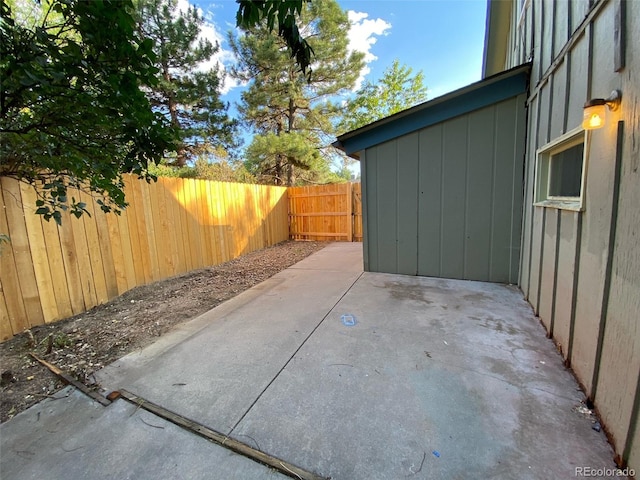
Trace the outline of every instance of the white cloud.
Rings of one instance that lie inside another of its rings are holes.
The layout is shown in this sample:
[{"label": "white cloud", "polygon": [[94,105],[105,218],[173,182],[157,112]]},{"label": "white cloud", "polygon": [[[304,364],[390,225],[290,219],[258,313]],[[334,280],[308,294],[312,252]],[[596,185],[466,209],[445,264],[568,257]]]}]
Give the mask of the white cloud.
[{"label": "white cloud", "polygon": [[361,52],[365,54],[364,58],[365,64],[360,76],[357,81],[354,90],[360,88],[366,76],[371,71],[367,64],[378,59],[371,51],[372,47],[377,41],[377,36],[386,35],[391,27],[390,23],[380,18],[374,19],[369,19],[369,14],[364,12],[358,12],[351,10],[347,12],[351,26],[348,34],[349,42],[349,50]]}]

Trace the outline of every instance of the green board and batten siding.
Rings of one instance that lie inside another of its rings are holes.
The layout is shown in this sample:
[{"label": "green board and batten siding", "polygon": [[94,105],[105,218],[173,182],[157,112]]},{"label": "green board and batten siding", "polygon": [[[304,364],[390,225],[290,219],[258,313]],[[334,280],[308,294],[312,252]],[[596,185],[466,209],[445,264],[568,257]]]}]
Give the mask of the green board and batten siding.
[{"label": "green board and batten siding", "polygon": [[519,275],[525,124],[526,77],[529,69],[521,67],[500,77],[481,82],[339,138],[340,144],[347,152],[359,156],[362,170],[363,200],[364,258],[366,271],[509,283],[516,283]]},{"label": "green board and batten siding", "polygon": [[[526,61],[531,61],[531,86],[528,101],[528,130],[525,160],[526,177],[521,268],[519,285],[598,412],[613,445],[618,462],[640,470],[640,273],[640,106],[640,2],[620,0],[507,2],[491,1],[484,74],[488,76]],[[584,135],[586,150],[583,210],[574,211],[533,204],[537,150],[580,126],[584,104],[589,99],[607,97],[614,88],[622,93],[620,109],[607,112],[607,125]]]}]

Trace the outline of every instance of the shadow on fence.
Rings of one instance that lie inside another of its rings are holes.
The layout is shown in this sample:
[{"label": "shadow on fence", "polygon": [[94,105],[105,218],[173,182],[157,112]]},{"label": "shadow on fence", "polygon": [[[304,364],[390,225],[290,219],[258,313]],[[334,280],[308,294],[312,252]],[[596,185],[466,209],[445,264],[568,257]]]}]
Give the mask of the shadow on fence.
[{"label": "shadow on fence", "polygon": [[10,243],[3,243],[0,258],[0,339],[4,340],[31,327],[75,315],[107,301],[136,286],[163,279],[195,269],[219,264],[245,254],[286,240],[288,236],[286,188],[282,187],[215,182],[192,179],[160,178],[157,183],[148,183],[127,175],[125,179],[125,192],[129,207],[120,215],[104,214],[88,195],[75,191],[68,194],[86,203],[91,216],[78,219],[65,214],[61,227],[34,214],[36,195],[32,187],[9,178],[0,178],[0,232],[10,237]]}]

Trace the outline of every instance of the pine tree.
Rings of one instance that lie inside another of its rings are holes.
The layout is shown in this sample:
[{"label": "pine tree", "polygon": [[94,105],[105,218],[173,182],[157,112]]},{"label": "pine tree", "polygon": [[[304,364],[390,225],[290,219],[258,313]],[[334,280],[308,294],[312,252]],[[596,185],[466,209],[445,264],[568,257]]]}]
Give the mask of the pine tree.
[{"label": "pine tree", "polygon": [[236,145],[234,138],[236,123],[227,116],[228,105],[220,100],[220,73],[217,66],[207,70],[202,70],[198,67],[204,62],[209,61],[220,47],[198,37],[204,21],[194,6],[190,6],[186,12],[177,10],[177,0],[141,0],[139,4],[140,28],[142,35],[152,40],[157,58],[155,63],[159,71],[158,84],[148,89],[148,96],[152,105],[170,118],[171,123],[181,134],[175,153],[174,165],[183,166],[190,160],[213,149],[222,146],[232,150]]},{"label": "pine tree", "polygon": [[346,14],[334,0],[318,0],[304,5],[300,19],[300,32],[306,38],[314,53],[311,77],[305,75],[287,49],[286,42],[269,28],[265,21],[238,37],[230,35],[230,43],[239,63],[232,73],[237,79],[250,83],[243,95],[239,110],[245,122],[256,134],[246,152],[249,169],[276,184],[294,185],[303,172],[307,180],[318,181],[328,172],[329,159],[323,150],[328,148],[333,133],[333,123],[339,114],[339,107],[330,101],[332,97],[353,87],[363,67],[363,53],[349,52],[347,35],[350,25]]},{"label": "pine tree", "polygon": [[427,97],[427,89],[424,85],[424,75],[422,70],[412,77],[413,71],[411,67],[400,65],[399,60],[394,60],[393,64],[385,70],[382,77],[377,83],[367,82],[356,92],[355,96],[346,106],[343,117],[340,122],[338,128],[339,132],[351,131],[393,114],[409,108],[425,101]]}]

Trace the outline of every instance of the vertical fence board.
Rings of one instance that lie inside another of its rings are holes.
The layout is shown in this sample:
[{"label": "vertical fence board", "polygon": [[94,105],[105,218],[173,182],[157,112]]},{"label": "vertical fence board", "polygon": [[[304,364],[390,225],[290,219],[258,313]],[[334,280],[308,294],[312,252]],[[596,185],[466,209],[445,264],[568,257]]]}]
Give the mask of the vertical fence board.
[{"label": "vertical fence board", "polygon": [[224,198],[222,190],[222,184],[219,182],[212,182],[212,193],[214,200],[214,205],[216,221],[216,230],[220,244],[221,260],[224,262],[229,260],[230,256],[229,250],[230,246],[228,242],[228,225],[226,219],[226,207],[224,203]]},{"label": "vertical fence board", "polygon": [[7,302],[6,304],[4,291],[1,280],[0,283],[0,341],[6,340],[12,337],[13,333],[11,322],[9,316]]},{"label": "vertical fence board", "polygon": [[[151,183],[145,183],[142,184],[141,194],[142,192],[143,207],[142,211],[144,212],[146,232],[146,244],[149,254],[150,275],[153,282],[160,279],[160,273],[158,259],[157,238],[155,229],[153,209],[158,207],[154,205],[155,201],[155,182]],[[152,191],[154,192],[153,201],[152,200]]]},{"label": "vertical fence board", "polygon": [[135,285],[140,285],[146,282],[143,256],[142,251],[141,240],[138,229],[138,212],[140,199],[136,197],[135,183],[139,183],[132,179],[133,178],[125,175],[124,180],[127,201],[129,205],[126,210],[126,218],[132,257],[132,263],[135,275]]},{"label": "vertical fence board", "polygon": [[201,267],[201,260],[202,256],[200,240],[198,228],[197,207],[197,203],[195,193],[195,179],[187,179],[185,186],[185,204],[188,214],[188,224],[189,238],[187,246],[189,247],[191,253],[192,263],[191,269],[196,269]]},{"label": "vertical fence board", "polygon": [[167,178],[167,193],[166,197],[170,222],[169,226],[174,244],[174,249],[171,254],[174,255],[175,274],[183,273],[187,271],[187,266],[185,246],[182,237],[184,228],[184,224],[182,216],[184,210],[179,202],[180,190],[181,182],[175,178]]},{"label": "vertical fence board", "polygon": [[[71,304],[72,312],[75,315],[85,311],[85,300],[79,268],[78,253],[75,244],[73,227],[73,223],[77,223],[81,221],[68,215],[68,218],[64,218],[62,226],[58,228],[58,234],[61,247],[62,258],[65,272],[65,279]],[[70,189],[67,194],[79,198],[79,193],[74,189]]]},{"label": "vertical fence board", "polygon": [[108,215],[103,212],[98,204],[94,202],[95,222],[102,262],[102,269],[104,274],[107,296],[105,301],[118,295],[118,288],[116,268],[113,253],[113,246],[114,238],[112,240],[106,217]]},{"label": "vertical fence board", "polygon": [[129,227],[129,221],[130,211],[128,208],[119,215],[117,219],[121,240],[122,253],[124,262],[127,285],[127,289],[130,289],[137,285],[136,278],[136,273],[134,264],[139,260],[134,257],[132,246],[132,236]]},{"label": "vertical fence board", "polygon": [[175,200],[176,224],[178,225],[179,229],[176,236],[179,247],[178,252],[182,254],[182,259],[180,263],[181,269],[181,273],[191,270],[191,256],[188,241],[188,235],[187,210],[185,202],[185,184],[183,180],[174,179],[174,188],[173,193]]},{"label": "vertical fence board", "polygon": [[99,238],[97,225],[94,217],[96,216],[95,207],[95,201],[87,194],[81,191],[80,198],[87,205],[86,207],[92,216],[83,215],[81,219],[84,224],[84,230],[86,238],[86,243],[87,251],[91,267],[90,271],[92,275],[95,291],[96,305],[106,302],[109,298],[109,292],[108,292],[104,266],[102,259],[102,250]]},{"label": "vertical fence board", "polygon": [[170,277],[170,261],[167,254],[168,247],[167,242],[166,235],[163,228],[160,210],[163,196],[162,186],[160,182],[151,182],[147,187],[149,194],[149,217],[152,228],[150,232],[150,238],[155,255],[155,261],[154,280]]},{"label": "vertical fence board", "polygon": [[159,211],[161,235],[164,248],[163,251],[164,257],[165,271],[164,278],[172,276],[177,274],[177,250],[175,228],[172,230],[171,226],[173,223],[173,212],[170,206],[171,194],[169,190],[169,186],[165,179],[159,179],[158,190]]},{"label": "vertical fence board", "polygon": [[362,198],[361,183],[356,183],[353,187],[353,198],[354,234],[354,240],[359,242],[363,241],[362,204]]},{"label": "vertical fence board", "polygon": [[19,184],[16,180],[5,178],[0,178],[0,183],[4,191],[4,199],[7,207],[6,214],[10,239],[14,257],[18,280],[27,317],[20,323],[26,327],[44,324],[44,315],[41,306],[34,268],[32,261],[25,220],[25,216]]},{"label": "vertical fence board", "polygon": [[216,200],[214,196],[214,185],[210,182],[206,182],[206,196],[207,200],[209,224],[208,226],[210,233],[212,244],[212,252],[214,259],[214,263],[217,264],[222,263],[221,243],[217,223],[217,215],[215,205]]},{"label": "vertical fence board", "polygon": [[62,252],[62,247],[59,234],[60,227],[53,221],[48,222],[41,218],[41,223],[45,244],[45,250],[44,255],[48,262],[57,310],[57,316],[55,319],[65,318],[73,315],[73,311],[70,297]]},{"label": "vertical fence board", "polygon": [[72,217],[69,222],[72,228],[73,247],[76,253],[81,289],[83,296],[84,304],[86,309],[90,309],[98,303],[95,288],[95,283],[92,271],[92,267],[87,242],[87,238],[85,228],[85,222],[83,218],[77,219]]},{"label": "vertical fence board", "polygon": [[19,183],[22,198],[24,213],[24,217],[31,256],[40,302],[46,324],[58,318],[58,313],[51,275],[47,255],[47,250],[44,238],[40,216],[35,215],[37,195],[34,189],[30,185],[23,183]]},{"label": "vertical fence board", "polygon": [[202,246],[202,255],[201,266],[205,266],[213,264],[211,249],[210,236],[208,230],[207,212],[206,203],[206,189],[204,180],[196,180],[196,194],[198,218],[198,228],[200,235],[200,242]]},{"label": "vertical fence board", "polygon": [[10,242],[0,244],[0,272],[3,276],[0,279],[0,285],[5,303],[1,306],[4,312],[0,319],[3,323],[2,332],[2,339],[5,340],[5,332],[10,330],[11,334],[24,330],[29,327],[29,322],[18,277],[18,273],[14,255],[14,247],[7,219],[7,215],[10,210],[18,210],[5,202],[5,196],[2,188],[0,188],[0,201],[3,207],[0,212],[0,233],[9,236]]},{"label": "vertical fence board", "polygon": [[125,249],[120,229],[120,225],[119,218],[121,217],[116,214],[105,215],[110,243],[113,263],[113,267],[115,274],[115,279],[118,295],[127,292],[129,283],[127,277],[127,263],[125,260]]},{"label": "vertical fence board", "polygon": [[153,274],[151,240],[149,237],[148,217],[149,213],[146,209],[148,202],[145,202],[145,185],[141,182],[134,182],[133,194],[137,197],[136,200],[138,207],[136,211],[137,228],[141,251],[141,257],[144,273],[145,283],[151,283],[154,279]]}]

